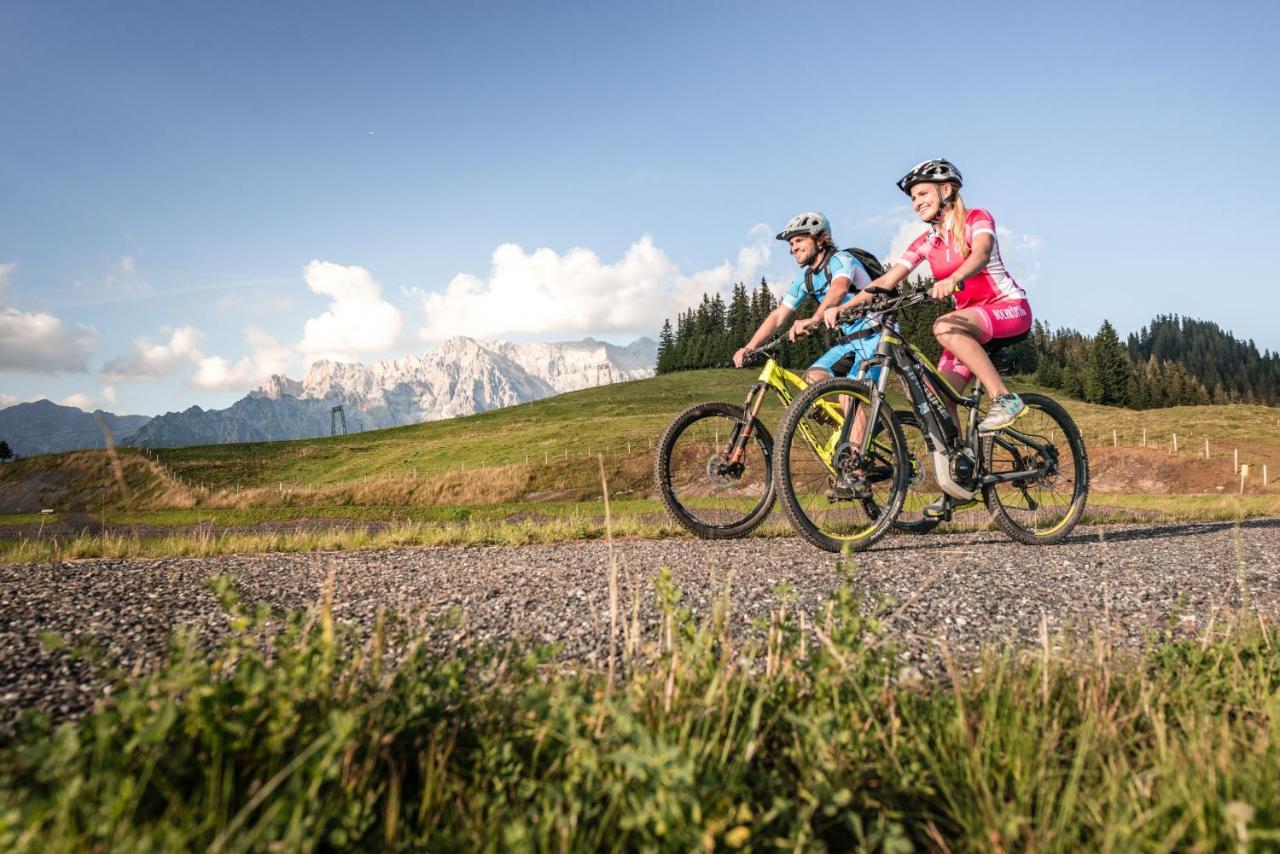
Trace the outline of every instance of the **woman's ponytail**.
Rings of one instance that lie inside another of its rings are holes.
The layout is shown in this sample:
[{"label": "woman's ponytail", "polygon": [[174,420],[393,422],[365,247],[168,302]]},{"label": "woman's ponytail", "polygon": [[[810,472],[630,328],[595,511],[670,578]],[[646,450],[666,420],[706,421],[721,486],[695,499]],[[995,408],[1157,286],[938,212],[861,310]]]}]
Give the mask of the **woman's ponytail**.
[{"label": "woman's ponytail", "polygon": [[962,258],[967,258],[971,249],[966,240],[966,230],[967,210],[959,193],[958,189],[953,189],[951,213],[951,223],[949,239],[949,243],[959,251]]}]

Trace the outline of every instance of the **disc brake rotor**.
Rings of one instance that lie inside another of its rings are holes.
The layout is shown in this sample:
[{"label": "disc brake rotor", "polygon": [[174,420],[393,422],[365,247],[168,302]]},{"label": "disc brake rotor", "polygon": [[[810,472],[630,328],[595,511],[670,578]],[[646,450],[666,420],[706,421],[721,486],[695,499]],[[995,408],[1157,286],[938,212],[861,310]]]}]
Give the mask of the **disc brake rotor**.
[{"label": "disc brake rotor", "polygon": [[728,463],[722,452],[716,451],[708,459],[706,470],[709,481],[718,488],[730,488],[735,486],[740,478],[743,470],[742,463]]}]

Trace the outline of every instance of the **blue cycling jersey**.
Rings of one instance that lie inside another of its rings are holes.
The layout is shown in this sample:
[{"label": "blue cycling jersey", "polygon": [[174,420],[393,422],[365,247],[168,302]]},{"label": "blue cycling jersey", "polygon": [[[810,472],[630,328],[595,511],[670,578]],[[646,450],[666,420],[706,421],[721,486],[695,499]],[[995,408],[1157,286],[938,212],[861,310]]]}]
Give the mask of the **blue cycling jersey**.
[{"label": "blue cycling jersey", "polygon": [[[830,286],[831,281],[843,277],[850,278],[850,287],[840,304],[846,303],[852,299],[855,293],[867,287],[871,282],[871,278],[861,263],[848,252],[838,251],[831,258],[825,269],[813,270],[811,282],[814,296],[820,303],[824,298]],[[808,268],[802,268],[781,302],[793,311],[802,303],[809,293],[806,283],[806,277],[809,272]],[[854,332],[866,325],[866,318],[862,317],[842,326],[843,331],[847,334]]]}]

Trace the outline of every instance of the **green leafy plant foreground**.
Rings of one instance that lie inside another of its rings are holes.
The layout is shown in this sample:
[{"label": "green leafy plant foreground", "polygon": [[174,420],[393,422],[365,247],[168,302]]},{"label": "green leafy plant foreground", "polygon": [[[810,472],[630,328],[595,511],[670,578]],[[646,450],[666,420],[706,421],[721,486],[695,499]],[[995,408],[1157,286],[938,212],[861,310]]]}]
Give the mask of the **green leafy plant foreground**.
[{"label": "green leafy plant foreground", "polygon": [[786,849],[977,850],[1221,850],[1280,844],[1280,659],[1271,627],[1243,617],[1194,641],[1157,637],[1144,657],[1126,657],[1097,639],[1091,648],[1065,652],[1046,637],[1040,649],[998,652],[930,679],[902,663],[878,625],[845,593],[816,616],[777,612],[746,637],[730,632],[725,606],[696,622],[664,575],[657,583],[662,620],[641,632],[636,612],[612,615],[608,662],[595,667],[563,665],[550,649],[494,648],[434,655],[406,625],[385,614],[366,635],[335,621],[327,607],[287,616],[245,609],[222,583],[234,629],[210,652],[189,635],[175,637],[169,665],[152,674],[118,683],[113,699],[82,720],[53,728],[32,713],[0,752],[0,850],[600,850]]}]

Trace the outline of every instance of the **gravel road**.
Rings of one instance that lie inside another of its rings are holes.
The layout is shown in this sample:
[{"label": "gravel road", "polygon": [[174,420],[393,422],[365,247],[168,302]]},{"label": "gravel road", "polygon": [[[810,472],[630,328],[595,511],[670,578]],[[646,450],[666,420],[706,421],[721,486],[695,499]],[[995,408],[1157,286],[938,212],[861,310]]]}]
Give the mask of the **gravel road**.
[{"label": "gravel road", "polygon": [[[58,718],[79,714],[103,693],[104,682],[85,664],[41,644],[42,632],[95,641],[127,669],[146,670],[161,661],[169,634],[180,624],[193,624],[213,638],[228,622],[205,582],[212,575],[230,575],[245,597],[286,609],[303,608],[319,600],[332,572],[336,617],[371,625],[379,605],[434,628],[434,643],[442,646],[511,637],[562,642],[567,659],[601,660],[607,647],[609,546],[601,541],[548,546],[410,549],[393,551],[126,561],[92,560],[37,566],[0,565],[0,733],[25,707],[41,706]],[[1050,631],[1105,632],[1118,644],[1140,646],[1151,628],[1172,624],[1187,632],[1202,628],[1213,615],[1248,602],[1261,613],[1280,617],[1280,518],[1239,525],[1211,523],[1082,527],[1066,544],[1039,548],[1019,547],[998,533],[890,537],[854,559],[850,583],[864,603],[887,618],[887,628],[924,672],[935,667],[940,640],[962,655],[992,643],[1037,644],[1042,614]],[[674,539],[616,541],[623,610],[641,594],[641,628],[657,627],[651,580],[665,566],[695,613],[705,614],[730,580],[735,625],[745,628],[778,606],[777,584],[788,582],[797,594],[796,607],[816,615],[844,577],[838,559],[795,539],[753,539],[723,542]],[[452,611],[463,616],[460,624],[441,629],[438,618]]]}]

